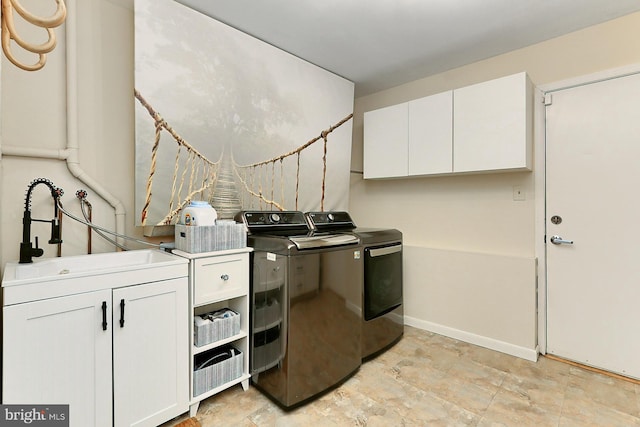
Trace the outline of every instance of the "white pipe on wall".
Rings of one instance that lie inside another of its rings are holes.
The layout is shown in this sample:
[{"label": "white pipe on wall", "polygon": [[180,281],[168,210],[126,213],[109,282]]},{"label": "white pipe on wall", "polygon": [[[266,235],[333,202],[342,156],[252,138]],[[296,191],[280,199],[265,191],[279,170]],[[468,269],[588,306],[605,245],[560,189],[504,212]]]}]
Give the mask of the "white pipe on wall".
[{"label": "white pipe on wall", "polygon": [[77,9],[76,0],[67,3],[66,34],[66,58],[67,130],[67,147],[63,149],[51,149],[27,147],[0,145],[0,165],[3,155],[9,156],[26,157],[43,159],[64,160],[71,174],[94,191],[100,197],[112,206],[115,211],[115,233],[125,234],[125,222],[126,212],[123,204],[100,184],[88,175],[80,166],[79,155],[78,120],[77,73],[78,63],[77,58],[76,31],[77,27],[76,23]]},{"label": "white pipe on wall", "polygon": [[76,36],[77,25],[76,21],[77,13],[77,1],[73,0],[67,4],[66,39],[66,66],[67,108],[67,147],[69,154],[67,161],[67,166],[72,175],[92,189],[100,197],[111,205],[115,211],[115,233],[125,234],[125,219],[126,213],[123,204],[100,184],[93,179],[81,168],[79,160],[78,115],[77,74],[78,66]]},{"label": "white pipe on wall", "polygon": [[2,155],[9,156],[24,157],[48,159],[61,160],[66,160],[69,154],[67,149],[50,149],[29,147],[9,146],[4,145],[2,148]]}]

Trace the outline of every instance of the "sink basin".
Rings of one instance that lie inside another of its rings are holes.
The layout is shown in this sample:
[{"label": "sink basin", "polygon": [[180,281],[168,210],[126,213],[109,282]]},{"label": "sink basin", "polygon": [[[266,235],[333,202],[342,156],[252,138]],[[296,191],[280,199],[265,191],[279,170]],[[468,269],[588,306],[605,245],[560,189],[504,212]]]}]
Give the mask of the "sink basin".
[{"label": "sink basin", "polygon": [[175,256],[156,250],[136,250],[130,251],[52,258],[34,259],[33,263],[28,264],[8,263],[4,271],[3,282],[26,279],[37,279],[42,282],[63,275],[91,275],[96,273],[111,272],[133,269],[139,267],[150,266],[154,264],[175,260]]},{"label": "sink basin", "polygon": [[47,298],[121,287],[188,276],[188,260],[163,251],[152,249],[52,258],[34,259],[34,263],[26,264],[11,261],[5,265],[2,281],[2,287],[4,291],[4,305],[19,303],[32,299],[34,294],[42,295],[42,298]]}]

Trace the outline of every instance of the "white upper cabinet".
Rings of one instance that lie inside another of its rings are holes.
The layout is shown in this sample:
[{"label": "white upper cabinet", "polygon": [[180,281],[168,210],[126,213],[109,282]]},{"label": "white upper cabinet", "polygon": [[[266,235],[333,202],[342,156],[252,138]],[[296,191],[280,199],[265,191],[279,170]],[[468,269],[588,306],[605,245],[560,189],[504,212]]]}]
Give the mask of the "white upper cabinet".
[{"label": "white upper cabinet", "polygon": [[395,105],[364,113],[364,178],[375,178],[406,177],[408,173],[408,103]]},{"label": "white upper cabinet", "polygon": [[525,72],[449,91],[364,113],[364,178],[385,178],[499,171],[516,171],[531,170],[532,158],[532,132],[533,86]]},{"label": "white upper cabinet", "polygon": [[445,92],[411,101],[409,102],[408,175],[419,175],[449,173],[453,171],[452,165],[453,99],[453,91]]},{"label": "white upper cabinet", "polygon": [[470,172],[512,170],[531,170],[532,134],[532,85],[525,72],[454,90],[454,121],[453,172]]}]

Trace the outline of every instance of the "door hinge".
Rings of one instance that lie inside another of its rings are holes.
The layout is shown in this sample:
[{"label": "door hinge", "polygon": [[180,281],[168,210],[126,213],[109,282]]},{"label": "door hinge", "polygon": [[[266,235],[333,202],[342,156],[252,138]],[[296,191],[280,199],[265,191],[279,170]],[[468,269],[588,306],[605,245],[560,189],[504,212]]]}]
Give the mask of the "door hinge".
[{"label": "door hinge", "polygon": [[546,95],[545,93],[543,100],[543,104],[546,106],[548,106],[552,104],[552,94],[548,93]]}]

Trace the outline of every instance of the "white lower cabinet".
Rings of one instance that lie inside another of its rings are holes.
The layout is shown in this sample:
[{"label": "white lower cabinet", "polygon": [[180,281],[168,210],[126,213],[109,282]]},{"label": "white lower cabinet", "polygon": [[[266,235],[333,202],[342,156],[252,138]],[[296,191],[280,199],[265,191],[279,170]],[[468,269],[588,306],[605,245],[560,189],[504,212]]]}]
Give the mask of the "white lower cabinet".
[{"label": "white lower cabinet", "polygon": [[2,400],[4,404],[69,404],[71,427],[98,426],[156,426],[188,410],[188,299],[187,276],[168,280],[27,302],[3,307],[3,391]]},{"label": "white lower cabinet", "polygon": [[188,407],[188,378],[186,370],[189,364],[188,359],[188,287],[184,280],[173,280],[118,289],[113,290],[113,324],[114,426],[156,426],[186,411]]},{"label": "white lower cabinet", "polygon": [[[26,303],[3,307],[3,404],[69,404],[71,426],[112,426],[112,356],[111,289]],[[103,330],[103,303],[108,325]]]}]

